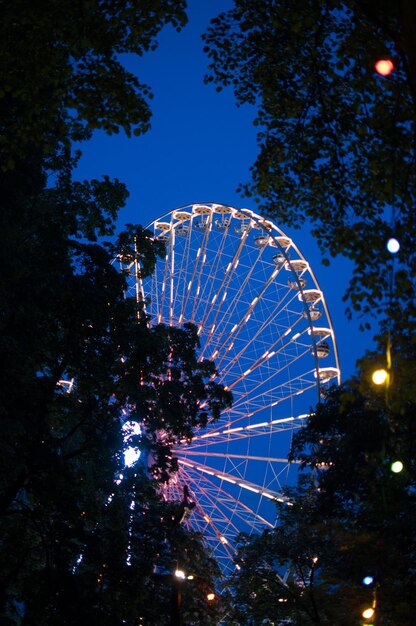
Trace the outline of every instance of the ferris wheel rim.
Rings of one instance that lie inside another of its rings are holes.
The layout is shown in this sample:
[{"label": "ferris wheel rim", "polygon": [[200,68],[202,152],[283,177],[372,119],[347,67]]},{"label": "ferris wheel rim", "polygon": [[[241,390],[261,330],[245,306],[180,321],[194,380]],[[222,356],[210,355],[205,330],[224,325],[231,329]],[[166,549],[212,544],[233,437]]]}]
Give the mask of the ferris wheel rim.
[{"label": "ferris wheel rim", "polygon": [[[204,522],[211,532],[211,544],[224,553],[220,560],[231,562],[234,554],[231,537],[241,521],[254,532],[271,523],[262,517],[259,506],[250,512],[241,496],[242,492],[248,492],[258,495],[260,500],[277,500],[289,504],[281,492],[270,487],[273,482],[280,483],[279,476],[264,476],[261,486],[246,477],[243,467],[264,462],[265,457],[274,467],[289,465],[282,457],[253,453],[255,438],[269,437],[270,442],[274,437],[301,427],[309,413],[289,414],[276,419],[256,420],[255,416],[266,408],[261,406],[262,382],[259,377],[257,392],[257,408],[251,413],[250,422],[243,423],[241,416],[237,416],[234,422],[227,418],[214,425],[206,432],[197,432],[191,444],[180,442],[173,450],[178,459],[179,471],[171,491],[179,499],[183,485],[188,483],[197,502],[201,493],[208,507],[196,513],[202,521],[198,528],[204,532]],[[173,297],[173,280],[175,272],[184,270],[184,265],[178,271],[175,266],[175,254],[180,258],[175,243],[182,237],[182,243],[188,235],[187,221],[192,229],[195,220],[205,219],[212,224],[213,215],[217,213],[225,219],[242,221],[249,220],[251,229],[265,231],[268,235],[259,235],[256,243],[259,253],[270,244],[283,257],[282,266],[292,275],[294,286],[287,289],[287,301],[296,303],[301,301],[309,330],[309,338],[304,328],[305,341],[310,340],[314,350],[315,368],[315,380],[310,383],[315,385],[318,400],[321,386],[334,379],[341,381],[338,354],[332,323],[323,293],[309,263],[293,240],[277,225],[248,209],[238,209],[229,205],[210,202],[201,202],[182,206],[167,212],[147,225],[147,229],[155,229],[156,225],[160,226],[159,237],[167,237],[170,248],[167,253],[163,279],[164,291],[159,303],[163,308],[165,300]],[[333,352],[334,366],[325,368],[319,367],[318,346],[322,346],[328,336]],[[310,301],[319,301],[328,326],[316,326],[309,312]],[[212,313],[215,302],[212,290],[207,289],[205,296],[207,303],[203,314],[212,321]],[[169,325],[181,324],[186,316],[173,316],[173,302],[169,301]],[[208,230],[202,225],[198,236],[208,251],[209,242]],[[247,347],[242,346],[241,351],[235,355],[234,361],[228,361],[228,366],[231,371],[239,359],[244,357]],[[219,464],[221,445],[225,445],[229,454],[222,469]],[[254,371],[249,368],[240,372],[240,379],[233,384],[233,388]],[[242,395],[236,400],[235,409],[242,407],[242,415],[247,402]],[[314,287],[306,289],[302,281],[303,274],[312,280]],[[247,442],[247,453],[233,450],[245,440]],[[241,229],[241,254],[248,235]],[[223,275],[216,284],[219,292],[224,288],[225,279]],[[201,347],[207,358],[216,352],[206,350],[209,343]],[[261,361],[257,355],[256,367],[263,367],[268,355]],[[237,245],[234,263],[238,265],[239,249]],[[222,513],[216,505],[217,500],[227,513]],[[247,282],[254,276],[247,269]],[[261,334],[263,328],[260,324],[257,330]],[[189,248],[191,252],[191,235],[189,235]],[[291,258],[293,251],[297,254],[295,259]],[[211,464],[202,461],[210,458]],[[228,564],[224,571],[231,571]],[[291,305],[284,303],[289,311]],[[240,291],[245,291],[243,282]],[[305,354],[301,353],[299,359],[304,358]],[[298,385],[306,384],[301,380]]]},{"label": "ferris wheel rim", "polygon": [[[232,215],[236,213],[243,213],[247,219],[251,219],[259,223],[266,222],[284,238],[290,242],[290,248],[295,249],[301,260],[305,261],[308,267],[308,271],[319,291],[323,294],[316,276],[308,262],[298,246],[282,229],[269,219],[264,218],[253,211],[249,209],[242,208],[237,208],[231,205],[218,203],[219,202],[208,201],[182,205],[170,211],[168,211],[158,218],[149,222],[145,228],[149,230],[157,222],[162,222],[168,216],[182,212],[188,212],[185,210],[195,206],[204,206],[225,208],[230,212],[225,214]],[[339,359],[338,347],[335,340],[333,344],[337,375],[338,384],[341,384],[341,371]],[[332,319],[325,298],[322,298],[320,301],[324,309],[325,315],[328,320],[332,334],[334,335]],[[277,240],[276,245],[285,257],[286,262],[291,266],[290,259],[287,257],[285,249]],[[317,365],[317,369],[318,389],[319,387],[319,368]],[[303,297],[305,290],[301,287],[300,292]],[[309,318],[311,328],[313,327],[312,320]]]}]

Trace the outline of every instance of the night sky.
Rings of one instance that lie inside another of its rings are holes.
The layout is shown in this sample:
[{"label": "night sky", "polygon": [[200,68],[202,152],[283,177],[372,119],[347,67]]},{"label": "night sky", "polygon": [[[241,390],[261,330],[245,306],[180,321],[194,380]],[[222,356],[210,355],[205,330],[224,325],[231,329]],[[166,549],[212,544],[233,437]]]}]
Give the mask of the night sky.
[{"label": "night sky", "polygon": [[[240,197],[236,192],[238,184],[249,180],[249,170],[257,155],[256,129],[252,124],[256,110],[248,105],[237,109],[231,89],[217,94],[213,85],[204,85],[203,79],[207,66],[207,57],[204,53],[201,35],[206,29],[210,19],[232,5],[226,0],[189,0],[188,5],[189,24],[179,33],[167,26],[160,35],[158,49],[142,58],[126,56],[124,65],[152,88],[155,97],[151,102],[152,128],[145,136],[128,139],[122,134],[110,138],[101,132],[95,134],[92,141],[81,146],[83,154],[77,174],[79,178],[92,178],[107,174],[126,183],[130,193],[127,204],[118,217],[120,230],[127,223],[140,223],[145,225],[177,207],[194,203],[212,202],[258,211],[254,202]],[[350,273],[350,266],[346,260],[337,260],[328,267],[321,266],[322,256],[307,228],[296,231],[275,220],[276,224],[291,237],[309,262],[325,295],[337,339],[342,375],[345,380],[355,372],[355,362],[371,344],[371,331],[365,334],[358,330],[360,319],[347,320],[342,297],[346,290]]]}]

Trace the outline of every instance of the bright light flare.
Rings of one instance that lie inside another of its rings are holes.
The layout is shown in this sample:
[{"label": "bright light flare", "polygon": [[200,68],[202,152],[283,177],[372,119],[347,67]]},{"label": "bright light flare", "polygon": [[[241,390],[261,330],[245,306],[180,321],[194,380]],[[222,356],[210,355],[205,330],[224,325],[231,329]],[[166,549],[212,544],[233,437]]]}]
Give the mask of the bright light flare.
[{"label": "bright light flare", "polygon": [[379,369],[375,371],[374,371],[372,375],[372,379],[373,383],[377,385],[381,385],[385,383],[387,381],[388,377],[388,372],[384,369]]},{"label": "bright light flare", "polygon": [[403,469],[403,463],[399,460],[395,460],[397,461],[392,462],[390,468],[393,473],[400,473]]},{"label": "bright light flare", "polygon": [[215,600],[216,595],[214,594],[216,593],[211,592],[209,593],[208,593],[206,597],[208,601],[212,601]]},{"label": "bright light flare", "polygon": [[393,62],[389,59],[379,59],[375,64],[375,69],[377,73],[383,76],[387,76],[393,71],[394,67],[394,66]]},{"label": "bright light flare", "polygon": [[372,576],[365,576],[362,581],[365,586],[371,585],[374,581],[374,580]]},{"label": "bright light flare", "polygon": [[374,613],[374,609],[372,608],[366,608],[362,613],[362,617],[366,619],[369,619],[373,617]]},{"label": "bright light flare", "polygon": [[400,245],[399,241],[395,238],[390,238],[387,243],[387,250],[392,254],[396,254],[400,249]]},{"label": "bright light flare", "polygon": [[[128,444],[129,441],[132,436],[139,435],[141,434],[141,430],[139,424],[133,421],[126,421],[122,428],[124,442]],[[137,447],[129,446],[124,450],[124,462],[127,467],[131,467],[136,463],[140,456],[140,451]]]},{"label": "bright light flare", "polygon": [[178,569],[174,572],[175,577],[179,579],[184,580],[186,577],[185,571]]}]

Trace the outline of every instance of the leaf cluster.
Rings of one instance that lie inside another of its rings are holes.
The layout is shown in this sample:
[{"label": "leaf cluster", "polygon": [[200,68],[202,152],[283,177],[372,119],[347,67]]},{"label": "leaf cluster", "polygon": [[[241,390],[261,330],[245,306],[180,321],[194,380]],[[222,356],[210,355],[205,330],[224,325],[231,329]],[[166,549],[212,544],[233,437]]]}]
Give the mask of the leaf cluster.
[{"label": "leaf cluster", "polygon": [[16,157],[21,158],[29,147],[38,146],[45,157],[54,160],[58,147],[90,137],[94,130],[101,129],[108,133],[117,133],[122,128],[128,135],[141,134],[149,129],[151,91],[136,76],[126,70],[122,63],[122,54],[142,54],[156,47],[156,37],[163,25],[171,23],[178,31],[186,22],[185,1],[159,0],[152,2],[95,0],[38,2],[28,4],[25,0],[3,1],[0,6],[1,17],[0,62],[2,69],[2,87],[0,91],[1,142],[2,168],[9,169],[16,166]]},{"label": "leaf cluster", "polygon": [[[155,590],[148,564],[155,563],[166,539],[161,517],[172,517],[156,506],[157,521],[152,520],[154,550],[141,557],[146,536],[146,507],[152,505],[134,484],[133,478],[117,487],[114,479],[124,468],[122,426],[125,414],[145,425],[147,447],[152,450],[157,477],[167,480],[175,467],[169,448],[180,439],[192,437],[193,430],[218,417],[221,409],[230,403],[230,394],[211,380],[216,367],[209,361],[197,362],[197,330],[191,325],[179,330],[158,325],[151,329],[138,316],[137,302],[125,298],[125,279],[113,263],[115,250],[121,255],[128,245],[147,243],[139,255],[144,271],[151,272],[162,247],[152,245],[148,232],[139,227],[131,227],[118,238],[124,249],[97,241],[99,235],[112,233],[111,213],[125,196],[116,185],[111,202],[109,181],[105,178],[102,188],[98,182],[75,185],[75,197],[85,196],[78,213],[71,201],[72,187],[42,188],[31,197],[11,195],[8,208],[14,219],[5,220],[3,234],[6,244],[2,249],[4,273],[1,325],[1,346],[8,367],[2,370],[0,485],[1,567],[2,604],[13,623],[20,623],[18,606],[25,613],[25,623],[76,623],[70,597],[79,597],[79,612],[103,623],[124,623],[137,615],[137,601],[132,609],[132,587],[144,586],[140,606],[142,610]],[[104,562],[111,561],[109,553],[115,556],[105,593],[98,593],[96,580]],[[138,563],[136,569],[129,569],[126,549]],[[137,529],[131,520],[133,500],[137,511]],[[17,178],[18,170],[6,174],[9,180]],[[12,558],[6,558],[16,542]]]},{"label": "leaf cluster", "polygon": [[[359,380],[353,380],[338,388],[334,388],[310,416],[305,427],[294,435],[290,458],[301,461],[303,469],[295,486],[285,489],[289,504],[278,503],[278,520],[276,528],[256,537],[241,537],[237,560],[240,569],[231,580],[237,623],[244,623],[241,616],[247,612],[256,624],[266,618],[275,623],[347,625],[359,621],[362,610],[376,599],[376,623],[394,626],[398,623],[411,625],[413,620],[415,579],[414,572],[415,544],[414,540],[415,500],[414,398],[411,391],[394,400],[394,390],[387,394],[374,388],[366,376],[363,360],[363,374]],[[400,387],[401,373],[414,366],[414,358],[404,354],[393,359],[395,367],[395,383]],[[401,459],[405,468],[399,475],[390,470],[391,461]],[[374,579],[373,587],[365,587],[361,580],[370,574]]]},{"label": "leaf cluster", "polygon": [[[184,1],[160,0],[149,2],[96,0],[37,2],[0,2],[1,25],[0,56],[3,83],[0,92],[0,184],[2,204],[0,215],[0,349],[4,366],[0,372],[0,621],[10,625],[99,623],[104,624],[166,624],[170,623],[172,574],[160,583],[153,569],[158,563],[171,573],[174,558],[195,566],[210,586],[218,572],[215,562],[206,552],[199,537],[173,525],[174,507],[161,499],[158,484],[141,469],[124,467],[122,425],[127,416],[146,422],[149,448],[160,451],[157,477],[167,477],[174,467],[169,447],[219,415],[219,411],[230,402],[230,396],[210,379],[215,370],[213,363],[197,361],[198,340],[194,329],[148,328],[141,303],[126,296],[126,278],[116,260],[129,255],[141,278],[151,273],[164,248],[143,227],[130,225],[115,239],[115,220],[128,195],[124,184],[107,176],[89,181],[74,181],[74,172],[80,153],[73,150],[73,142],[87,139],[96,128],[111,132],[142,133],[149,127],[148,89],[122,67],[123,54],[142,54],[155,47],[158,31],[168,22],[178,29],[185,24]],[[206,605],[202,590],[188,590],[189,620],[201,621]],[[217,623],[217,609],[212,608],[206,623]],[[159,436],[162,424],[167,437]]]},{"label": "leaf cluster", "polygon": [[[240,191],[259,202],[262,210],[287,225],[295,227],[310,226],[327,263],[339,254],[353,261],[353,275],[345,298],[349,303],[348,313],[392,315],[399,305],[412,325],[416,319],[412,296],[415,273],[414,239],[415,235],[414,207],[416,190],[415,147],[415,14],[409,3],[396,4],[349,0],[324,2],[316,0],[277,1],[263,0],[255,5],[247,0],[236,0],[234,7],[213,20],[204,38],[210,63],[206,81],[216,83],[218,90],[231,85],[238,104],[250,103],[257,108],[259,154],[252,168],[252,183],[241,185]],[[401,247],[398,277],[390,294],[391,267],[385,245],[393,233],[399,239]],[[393,58],[395,69],[389,77],[381,77],[373,70],[376,59]]]}]

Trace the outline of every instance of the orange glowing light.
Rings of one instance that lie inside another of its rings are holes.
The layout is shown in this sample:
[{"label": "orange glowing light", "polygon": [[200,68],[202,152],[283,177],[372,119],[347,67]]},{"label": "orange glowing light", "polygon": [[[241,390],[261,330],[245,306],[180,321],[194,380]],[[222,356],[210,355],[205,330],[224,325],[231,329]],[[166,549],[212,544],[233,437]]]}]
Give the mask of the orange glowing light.
[{"label": "orange glowing light", "polygon": [[389,75],[393,70],[394,68],[393,62],[389,59],[381,59],[377,61],[375,65],[375,69],[380,75],[385,76]]}]

